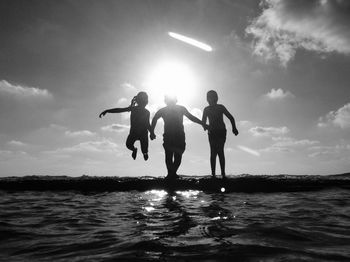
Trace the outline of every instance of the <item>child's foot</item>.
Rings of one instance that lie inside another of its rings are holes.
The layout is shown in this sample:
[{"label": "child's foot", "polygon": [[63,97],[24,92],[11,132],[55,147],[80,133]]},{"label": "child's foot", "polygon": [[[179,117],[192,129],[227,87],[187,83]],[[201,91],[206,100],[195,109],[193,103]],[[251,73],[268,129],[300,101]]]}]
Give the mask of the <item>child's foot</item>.
[{"label": "child's foot", "polygon": [[212,179],[216,179],[216,175],[214,174],[212,174]]},{"label": "child's foot", "polygon": [[147,161],[149,157],[148,158],[148,153],[144,153],[143,156],[145,161]]},{"label": "child's foot", "polygon": [[135,161],[137,154],[137,148],[134,148],[132,153],[132,157]]}]

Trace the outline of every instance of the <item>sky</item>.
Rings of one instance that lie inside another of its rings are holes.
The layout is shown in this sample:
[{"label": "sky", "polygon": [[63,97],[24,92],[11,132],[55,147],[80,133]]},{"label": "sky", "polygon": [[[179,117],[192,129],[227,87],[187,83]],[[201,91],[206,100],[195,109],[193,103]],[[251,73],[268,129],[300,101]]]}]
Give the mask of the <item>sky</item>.
[{"label": "sky", "polygon": [[[225,149],[227,174],[265,174],[320,175],[350,172],[350,2],[345,0],[236,0],[194,0],[190,1],[124,0],[56,0],[39,1],[29,0],[1,0],[0,8],[0,176],[50,175],[89,176],[166,176],[162,138],[163,126],[159,120],[156,130],[157,139],[150,142],[148,162],[139,155],[134,161],[125,145],[129,129],[129,113],[107,115],[101,119],[97,117],[104,109],[128,106],[132,97],[140,91],[146,91],[150,97],[147,107],[153,117],[156,110],[164,106],[162,88],[175,88],[179,104],[186,106],[190,112],[200,118],[206,103],[206,92],[213,89],[218,92],[219,100],[235,118],[240,135],[233,136],[229,120],[225,120],[228,133]],[[187,145],[178,174],[193,175],[210,175],[208,138],[202,127],[185,120],[186,141]],[[169,31],[187,36],[210,45],[213,50],[208,52],[182,42],[169,36]]]}]

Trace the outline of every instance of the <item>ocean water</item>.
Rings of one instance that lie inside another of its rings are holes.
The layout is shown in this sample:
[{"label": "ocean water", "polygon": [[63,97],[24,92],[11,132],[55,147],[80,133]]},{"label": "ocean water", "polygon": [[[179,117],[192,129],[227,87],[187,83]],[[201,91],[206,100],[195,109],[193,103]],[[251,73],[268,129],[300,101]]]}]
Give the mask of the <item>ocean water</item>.
[{"label": "ocean water", "polygon": [[34,191],[12,192],[0,191],[0,261],[193,261],[350,261],[350,191],[343,189],[331,189],[314,192],[276,193],[207,193],[199,191],[186,191],[168,192],[160,190],[119,192],[91,193],[87,194],[72,191],[42,192]]}]

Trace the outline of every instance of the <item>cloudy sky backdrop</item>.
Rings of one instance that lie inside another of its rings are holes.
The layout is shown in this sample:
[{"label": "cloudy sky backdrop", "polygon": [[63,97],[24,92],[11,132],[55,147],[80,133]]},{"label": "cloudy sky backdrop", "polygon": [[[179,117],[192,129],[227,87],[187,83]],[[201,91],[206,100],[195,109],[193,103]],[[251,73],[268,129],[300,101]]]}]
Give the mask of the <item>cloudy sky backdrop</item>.
[{"label": "cloudy sky backdrop", "polygon": [[[1,0],[0,8],[0,176],[25,175],[78,175],[161,176],[166,174],[162,144],[162,125],[156,129],[157,139],[150,144],[150,159],[146,163],[141,157],[134,161],[124,145],[128,132],[129,114],[109,114],[100,120],[97,115],[106,108],[127,106],[132,97],[139,91],[146,90],[150,95],[149,109],[152,114],[163,105],[161,96],[149,89],[149,79],[161,64],[174,62],[182,64],[191,75],[193,83],[185,93],[179,94],[179,104],[185,104],[191,112],[200,117],[206,102],[206,92],[211,89],[218,90],[219,100],[235,116],[240,135],[236,137],[230,132],[226,145],[227,174],[330,174],[350,172],[350,2],[345,0],[253,0],[231,1],[227,0],[159,1],[154,0],[84,1],[65,1]],[[187,148],[179,174],[203,175],[210,174],[208,137],[200,126],[186,122]],[[169,37],[169,31],[187,35],[213,46],[213,52],[206,52]],[[185,79],[175,73],[174,79]]]}]

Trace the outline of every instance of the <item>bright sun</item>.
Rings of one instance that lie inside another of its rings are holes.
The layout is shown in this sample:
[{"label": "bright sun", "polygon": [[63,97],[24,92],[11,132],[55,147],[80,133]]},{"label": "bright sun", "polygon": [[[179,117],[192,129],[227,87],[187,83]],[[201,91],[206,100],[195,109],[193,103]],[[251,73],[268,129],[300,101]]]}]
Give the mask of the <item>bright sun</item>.
[{"label": "bright sun", "polygon": [[185,64],[178,62],[164,62],[157,65],[151,73],[146,81],[145,86],[151,101],[153,101],[159,105],[164,104],[164,95],[175,95],[177,98],[180,104],[187,105],[194,99],[196,88],[196,80],[190,68]]}]

